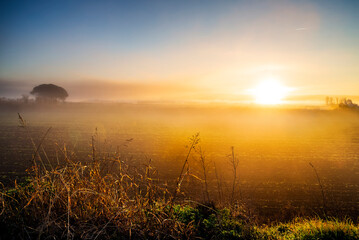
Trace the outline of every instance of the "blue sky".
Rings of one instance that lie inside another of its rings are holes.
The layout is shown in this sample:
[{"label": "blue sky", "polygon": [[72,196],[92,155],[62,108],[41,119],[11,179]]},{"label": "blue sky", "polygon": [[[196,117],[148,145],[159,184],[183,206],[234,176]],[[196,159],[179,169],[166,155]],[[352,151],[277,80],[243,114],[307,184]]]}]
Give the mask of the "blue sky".
[{"label": "blue sky", "polygon": [[[87,99],[86,91],[79,91],[88,85],[88,93],[101,86],[104,90],[96,98],[110,97],[120,100],[126,96],[125,91],[118,97],[115,89],[149,89],[146,99],[157,98],[166,99],[176,87],[183,90],[175,97],[206,98],[221,98],[245,95],[246,90],[266,76],[277,76],[285,85],[298,89],[294,94],[302,95],[335,94],[352,95],[359,91],[359,26],[359,1],[54,1],[20,1],[15,0],[0,2],[0,83],[5,90],[0,91],[0,95],[9,96],[15,95],[37,84],[51,82],[69,88],[72,98]],[[135,99],[138,95],[133,90],[126,94]]]}]

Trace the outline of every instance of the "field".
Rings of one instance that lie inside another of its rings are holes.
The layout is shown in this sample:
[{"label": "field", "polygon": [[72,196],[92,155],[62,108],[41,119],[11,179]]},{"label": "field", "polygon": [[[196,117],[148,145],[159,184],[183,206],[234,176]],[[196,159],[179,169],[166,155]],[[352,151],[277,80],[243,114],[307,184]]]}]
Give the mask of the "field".
[{"label": "field", "polygon": [[[20,127],[16,111],[1,112],[0,167],[2,183],[10,186],[15,178],[21,181],[26,174],[25,170],[30,167],[33,150],[30,138],[37,144],[51,126],[39,152],[48,166],[62,165],[66,154],[73,161],[89,162],[92,158],[91,153],[95,149],[97,157],[110,160],[113,156],[119,158],[135,168],[140,168],[150,162],[155,171],[153,177],[159,185],[173,188],[189,149],[190,137],[199,132],[200,141],[190,155],[185,177],[182,183],[180,198],[203,202],[209,200],[223,206],[235,203],[245,204],[249,214],[261,222],[265,222],[290,220],[299,216],[320,216],[349,217],[356,221],[359,213],[359,154],[357,150],[359,142],[359,113],[335,110],[303,109],[276,109],[197,105],[193,106],[178,105],[130,104],[88,104],[74,103],[49,107],[30,106],[18,110],[27,123],[27,128]],[[208,196],[205,190],[203,165],[200,157],[205,161]],[[233,161],[238,163],[234,185]]]}]

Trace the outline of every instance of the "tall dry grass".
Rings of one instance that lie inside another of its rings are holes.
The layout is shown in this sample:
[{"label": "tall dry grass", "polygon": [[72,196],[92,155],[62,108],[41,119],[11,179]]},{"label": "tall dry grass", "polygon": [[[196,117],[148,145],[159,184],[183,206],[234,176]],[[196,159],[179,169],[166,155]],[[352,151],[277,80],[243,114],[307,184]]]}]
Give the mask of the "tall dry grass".
[{"label": "tall dry grass", "polygon": [[[151,225],[156,225],[155,231],[159,231],[161,236],[176,236],[176,222],[168,218],[168,206],[170,200],[174,203],[174,199],[167,199],[168,191],[152,181],[151,175],[154,170],[149,164],[141,168],[133,168],[120,158],[106,159],[106,162],[97,156],[94,137],[92,139],[91,152],[91,162],[87,163],[76,162],[68,157],[65,146],[61,151],[66,162],[64,166],[53,166],[42,159],[39,152],[51,128],[49,128],[45,133],[37,145],[29,135],[34,148],[32,159],[32,167],[28,170],[29,176],[25,183],[15,184],[15,188],[1,190],[1,199],[2,207],[1,212],[2,232],[10,231],[7,236],[16,236],[23,239],[36,237],[41,240],[43,235],[47,237],[71,239],[76,238],[86,239],[111,238],[115,235],[131,238],[133,236],[147,238],[147,234],[153,234]],[[28,127],[26,122],[20,114],[18,114],[20,126],[24,128]],[[111,161],[111,168],[106,167]]]},{"label": "tall dry grass", "polygon": [[[358,227],[350,223],[339,223],[329,228],[319,228],[315,227],[302,229],[306,221],[296,225],[290,223],[282,226],[266,228],[256,226],[251,220],[242,205],[234,204],[230,205],[228,209],[219,209],[213,204],[203,204],[192,201],[181,202],[177,197],[181,190],[181,184],[185,176],[189,174],[189,161],[192,151],[197,149],[199,153],[203,171],[206,200],[210,200],[206,177],[208,163],[199,145],[199,134],[194,135],[190,140],[190,146],[173,190],[169,191],[167,186],[155,179],[156,170],[149,159],[145,165],[135,167],[128,164],[126,160],[116,155],[112,157],[101,157],[96,148],[95,136],[92,138],[90,160],[86,162],[78,162],[71,158],[65,147],[60,151],[65,160],[65,164],[53,166],[45,154],[45,160],[39,154],[51,128],[44,133],[37,145],[31,138],[34,149],[32,160],[32,166],[28,171],[29,175],[24,183],[16,183],[14,188],[3,188],[0,192],[0,239],[292,239],[292,236],[301,236],[305,239],[327,239],[320,237],[333,236],[344,236],[354,240],[358,235]],[[232,160],[234,180],[229,198],[234,202],[234,192],[238,185],[238,161],[232,148]],[[216,168],[218,195],[223,197],[223,192]],[[28,128],[27,123],[19,113],[20,127]],[[325,225],[325,221],[319,220]]]},{"label": "tall dry grass", "polygon": [[[189,161],[191,153],[199,143],[199,134],[195,134],[190,140],[190,146],[173,190],[169,191],[167,187],[154,178],[156,171],[151,164],[151,159],[147,164],[140,166],[132,166],[118,155],[111,157],[102,157],[96,147],[96,135],[92,137],[89,161],[85,162],[75,161],[67,151],[66,146],[57,150],[63,155],[64,163],[60,165],[57,157],[57,164],[53,165],[46,154],[39,154],[42,146],[51,130],[49,127],[37,144],[29,135],[33,146],[32,165],[28,170],[29,175],[25,182],[15,183],[15,187],[10,189],[5,188],[1,189],[0,234],[1,238],[20,239],[177,239],[190,238],[204,234],[209,234],[202,228],[209,228],[209,223],[218,225],[222,215],[228,218],[228,213],[222,214],[213,207],[194,202],[181,203],[177,198],[181,191],[181,184],[185,176],[189,174]],[[28,125],[22,116],[18,114],[20,127],[27,129]],[[206,218],[211,218],[210,222],[205,222]]]},{"label": "tall dry grass", "polygon": [[151,170],[149,166],[143,169],[144,174],[139,170],[131,173],[128,166],[118,158],[112,168],[117,170],[110,173],[103,172],[101,162],[96,162],[88,165],[68,160],[66,166],[47,170],[38,165],[34,165],[31,169],[31,174],[26,184],[16,184],[13,189],[1,193],[2,211],[1,220],[9,229],[17,232],[10,233],[24,238],[36,236],[39,240],[44,233],[48,237],[73,239],[74,237],[84,239],[110,238],[115,234],[129,238],[133,236],[147,238],[147,234],[151,234],[152,225],[156,225],[156,229],[162,232],[163,236],[172,235],[176,236],[176,223],[168,218],[167,202],[164,197],[165,190],[151,183],[150,174]]}]

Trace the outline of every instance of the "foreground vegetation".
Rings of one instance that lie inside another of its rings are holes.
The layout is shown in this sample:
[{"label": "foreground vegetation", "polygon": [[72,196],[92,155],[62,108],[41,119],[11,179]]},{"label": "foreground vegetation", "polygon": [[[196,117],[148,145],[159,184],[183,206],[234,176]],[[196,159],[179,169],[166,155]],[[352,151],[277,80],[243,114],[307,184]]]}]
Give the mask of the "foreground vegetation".
[{"label": "foreground vegetation", "polygon": [[292,222],[269,226],[258,226],[245,216],[245,212],[239,205],[233,205],[228,208],[217,209],[213,203],[180,202],[175,200],[170,190],[155,183],[151,177],[151,166],[147,165],[142,169],[133,170],[119,159],[111,164],[111,170],[106,170],[106,166],[96,161],[90,164],[75,163],[68,160],[66,166],[54,168],[48,170],[35,163],[31,170],[31,174],[25,183],[16,184],[14,188],[1,190],[1,206],[0,227],[1,239],[134,239],[359,239],[359,227],[349,220],[343,221],[315,219],[297,219]]},{"label": "foreground vegetation", "polygon": [[[39,153],[48,131],[44,136],[36,146],[33,140],[34,152],[32,159],[32,167],[28,169],[29,175],[24,182],[18,183],[12,188],[3,188],[0,192],[0,239],[359,239],[359,227],[349,219],[342,221],[334,219],[296,219],[291,222],[274,224],[270,226],[256,224],[255,219],[249,217],[244,206],[232,199],[228,205],[219,207],[211,201],[207,193],[207,201],[203,202],[187,201],[181,190],[181,184],[184,178],[189,156],[198,144],[199,139],[197,134],[192,138],[187,157],[184,161],[179,177],[171,185],[156,179],[155,172],[149,160],[145,166],[132,166],[119,156],[115,156],[106,159],[98,155],[92,138],[92,151],[89,162],[74,162],[65,147],[62,151],[65,164],[53,165],[46,155],[44,160]],[[26,124],[19,114],[20,123],[22,127],[26,128]],[[232,148],[234,169],[237,167]],[[201,155],[203,163],[206,159]]]}]

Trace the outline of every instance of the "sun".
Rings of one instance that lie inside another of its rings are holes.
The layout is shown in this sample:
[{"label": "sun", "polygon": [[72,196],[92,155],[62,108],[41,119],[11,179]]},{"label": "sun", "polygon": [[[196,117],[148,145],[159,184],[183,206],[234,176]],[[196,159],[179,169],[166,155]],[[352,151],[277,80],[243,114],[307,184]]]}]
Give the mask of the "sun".
[{"label": "sun", "polygon": [[277,79],[273,78],[267,78],[262,81],[254,88],[249,90],[251,94],[254,98],[256,103],[258,104],[271,105],[282,104],[284,99],[287,95],[291,89],[281,84]]}]

